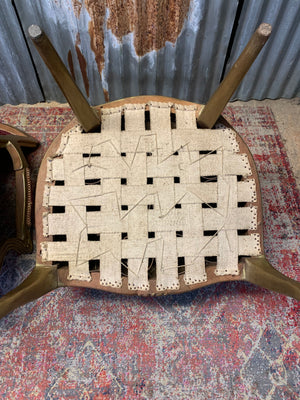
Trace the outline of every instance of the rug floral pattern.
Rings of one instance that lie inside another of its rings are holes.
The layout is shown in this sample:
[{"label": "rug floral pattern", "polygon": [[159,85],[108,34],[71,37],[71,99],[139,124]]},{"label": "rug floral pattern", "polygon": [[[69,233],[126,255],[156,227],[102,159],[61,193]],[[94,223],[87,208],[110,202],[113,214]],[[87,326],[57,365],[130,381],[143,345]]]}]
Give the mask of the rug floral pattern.
[{"label": "rug floral pattern", "polygon": [[[300,356],[299,301],[244,283],[224,283],[201,289],[191,293],[153,298],[128,297],[78,288],[62,288],[16,310],[0,321],[0,397],[4,399],[176,399],[218,400],[246,399],[295,400],[300,398]],[[300,281],[300,198],[279,131],[270,108],[264,107],[236,106],[232,104],[225,111],[225,115],[245,140],[254,156],[260,177],[264,209],[265,252],[272,265],[291,277]],[[34,182],[42,156],[49,144],[73,115],[68,107],[15,107],[7,105],[0,108],[0,121],[20,128],[38,139],[42,146],[29,156]],[[6,259],[0,275],[0,295],[5,293],[24,279],[34,265],[34,255],[16,256],[12,253]],[[10,224],[3,209],[0,214],[2,224]]]}]

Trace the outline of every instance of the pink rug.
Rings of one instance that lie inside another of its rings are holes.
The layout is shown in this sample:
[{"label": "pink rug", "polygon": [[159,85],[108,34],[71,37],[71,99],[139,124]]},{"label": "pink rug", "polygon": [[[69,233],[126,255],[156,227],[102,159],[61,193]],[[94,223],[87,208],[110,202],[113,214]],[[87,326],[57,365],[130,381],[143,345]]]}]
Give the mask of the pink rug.
[{"label": "pink rug", "polygon": [[[62,288],[18,309],[0,321],[0,397],[4,399],[178,399],[221,399],[300,399],[300,350],[299,301],[244,283],[223,283],[182,295],[153,298],[126,297],[93,290]],[[248,144],[254,156],[260,176],[264,208],[266,254],[272,265],[290,277],[300,280],[300,197],[275,120],[269,107],[231,106],[224,113]],[[61,129],[74,116],[68,107],[22,107],[2,106],[0,110],[0,121],[22,129],[41,141],[41,147],[29,156],[34,181],[45,149]],[[0,274],[0,293],[5,293],[25,278],[34,265],[34,255],[17,256],[9,255]],[[1,211],[1,231],[9,231],[10,215]],[[0,196],[2,201],[12,194],[8,182]]]}]

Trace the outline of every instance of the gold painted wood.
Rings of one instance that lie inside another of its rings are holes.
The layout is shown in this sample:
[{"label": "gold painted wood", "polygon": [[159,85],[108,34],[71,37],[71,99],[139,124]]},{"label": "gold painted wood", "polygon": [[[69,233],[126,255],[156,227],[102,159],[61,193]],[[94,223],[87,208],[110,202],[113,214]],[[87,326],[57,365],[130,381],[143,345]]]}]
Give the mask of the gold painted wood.
[{"label": "gold painted wood", "polygon": [[243,51],[225,78],[200,113],[197,119],[198,125],[203,128],[212,128],[223,111],[226,105],[237,88],[245,75],[258,55],[271,34],[271,26],[263,22],[254,33]]},{"label": "gold painted wood", "polygon": [[243,273],[244,280],[262,287],[294,298],[300,301],[300,282],[287,277],[274,268],[272,266],[264,256],[256,257],[245,258],[244,262]]},{"label": "gold painted wood", "polygon": [[16,288],[0,298],[0,319],[15,309],[42,296],[47,293],[57,288],[59,285],[57,277],[57,268],[53,266],[36,265],[34,269],[21,285]]},{"label": "gold painted wood", "polygon": [[91,132],[97,129],[100,125],[100,118],[89,104],[74,81],[69,72],[65,66],[45,33],[36,25],[31,25],[28,30],[30,36],[37,50],[50,71],[53,77],[59,86],[83,128],[85,132]]}]

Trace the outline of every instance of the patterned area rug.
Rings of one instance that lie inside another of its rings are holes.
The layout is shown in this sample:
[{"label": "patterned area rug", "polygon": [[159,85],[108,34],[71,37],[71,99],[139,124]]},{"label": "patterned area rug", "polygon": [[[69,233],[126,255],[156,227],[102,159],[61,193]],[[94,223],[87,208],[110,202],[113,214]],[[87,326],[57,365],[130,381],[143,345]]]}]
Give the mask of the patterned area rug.
[{"label": "patterned area rug", "polygon": [[[244,283],[224,283],[198,290],[187,294],[153,298],[126,297],[93,290],[62,288],[16,310],[0,321],[0,396],[4,399],[176,399],[223,399],[300,399],[300,354],[299,301]],[[300,198],[277,125],[269,107],[231,106],[226,109],[225,114],[250,147],[256,162],[261,182],[264,210],[265,253],[273,266],[291,277],[300,281]],[[73,115],[68,107],[22,107],[2,106],[0,110],[0,121],[20,128],[38,139],[41,144],[38,150],[28,156],[35,182],[40,161],[48,145]],[[10,253],[0,274],[0,294],[4,294],[23,280],[34,266],[34,254],[20,257]],[[11,214],[1,210],[1,232],[6,234],[13,230]],[[1,202],[10,197],[13,191],[7,182],[1,189]]]}]

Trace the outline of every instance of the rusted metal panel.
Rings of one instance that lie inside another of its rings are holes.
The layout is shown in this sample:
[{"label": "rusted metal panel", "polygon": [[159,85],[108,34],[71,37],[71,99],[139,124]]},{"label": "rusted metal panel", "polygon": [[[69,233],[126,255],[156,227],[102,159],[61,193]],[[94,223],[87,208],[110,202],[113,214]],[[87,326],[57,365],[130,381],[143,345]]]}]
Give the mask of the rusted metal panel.
[{"label": "rusted metal panel", "polygon": [[16,15],[11,1],[7,0],[2,0],[0,12],[0,50],[0,104],[12,103],[11,104],[42,101],[44,98],[39,86],[31,59]]},{"label": "rusted metal panel", "polygon": [[[108,0],[104,1],[94,0],[49,0],[41,2],[34,2],[27,0],[15,0],[24,31],[33,23],[41,26],[53,43],[61,57],[73,73],[79,86],[92,104],[98,104],[105,101],[142,94],[158,94],[201,102],[205,102],[219,83],[235,16],[238,0],[227,2],[220,0],[174,0],[170,1],[138,0],[118,1]],[[63,101],[62,95],[29,42],[44,91],[47,99]]]},{"label": "rusted metal panel", "polygon": [[239,23],[227,69],[232,65],[247,42],[251,34],[262,21],[272,24],[273,31],[269,40],[265,47],[247,74],[242,83],[234,95],[234,99],[244,100],[269,98],[274,99],[282,97],[289,98],[300,96],[300,0],[249,0],[245,2],[240,16]]},{"label": "rusted metal panel", "polygon": [[[274,32],[269,42],[247,75],[233,98],[238,99],[292,97],[300,94],[299,84],[300,68],[299,46],[300,26],[300,0],[171,0],[167,1],[149,0],[48,0],[36,2],[29,0],[13,0],[25,33],[31,24],[39,24],[53,43],[64,62],[70,70],[80,88],[91,104],[95,105],[110,100],[144,94],[156,94],[205,103],[219,84],[238,7],[242,6],[227,69],[231,66],[261,21],[272,23]],[[28,38],[28,43],[46,100],[66,101]],[[5,86],[13,92],[26,88],[26,102],[34,103],[37,97],[32,93],[33,75],[27,71],[24,77],[21,70],[7,78]],[[25,56],[12,45],[19,57],[7,59],[8,65],[18,63],[19,70],[23,67]],[[9,33],[13,38],[19,29],[18,24],[9,22]],[[12,95],[8,101],[15,103],[24,101],[24,95]],[[0,39],[4,41],[7,33],[3,34]],[[6,74],[8,69],[7,64],[4,68]],[[6,7],[10,2],[5,0]]]}]

